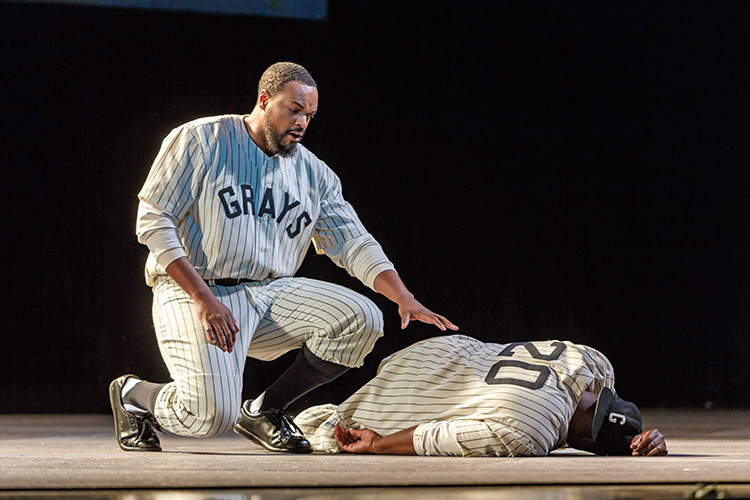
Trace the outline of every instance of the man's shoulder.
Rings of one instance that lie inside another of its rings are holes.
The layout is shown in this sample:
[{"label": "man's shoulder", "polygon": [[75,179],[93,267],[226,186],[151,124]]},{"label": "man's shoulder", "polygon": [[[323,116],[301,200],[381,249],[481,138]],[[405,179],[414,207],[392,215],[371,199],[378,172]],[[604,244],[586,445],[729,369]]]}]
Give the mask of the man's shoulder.
[{"label": "man's shoulder", "polygon": [[227,124],[236,124],[242,122],[242,115],[232,114],[223,114],[225,115],[220,115],[196,118],[185,123],[181,126],[187,128],[196,129],[219,126]]},{"label": "man's shoulder", "polygon": [[182,124],[173,130],[173,134],[187,135],[197,142],[204,148],[208,150],[212,150],[216,148],[221,144],[237,141],[241,139],[244,133],[243,115],[227,114],[197,118]]},{"label": "man's shoulder", "polygon": [[300,173],[304,172],[312,179],[318,179],[322,180],[326,183],[332,182],[337,176],[329,166],[303,145],[299,144],[294,155],[286,168],[290,166],[295,169]]},{"label": "man's shoulder", "polygon": [[483,342],[475,338],[459,334],[452,334],[454,335],[439,336],[421,340],[393,354],[392,357],[399,356],[407,353],[420,352],[425,355],[429,354],[434,355],[461,352],[471,353],[479,349],[485,348],[490,345]]}]

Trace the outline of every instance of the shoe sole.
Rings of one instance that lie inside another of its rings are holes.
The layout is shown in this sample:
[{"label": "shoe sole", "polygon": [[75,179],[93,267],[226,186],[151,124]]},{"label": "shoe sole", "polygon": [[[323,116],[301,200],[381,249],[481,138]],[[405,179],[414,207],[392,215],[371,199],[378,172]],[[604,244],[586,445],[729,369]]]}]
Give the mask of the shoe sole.
[{"label": "shoe sole", "polygon": [[249,431],[242,427],[238,425],[233,427],[233,431],[237,434],[244,437],[249,439],[269,451],[276,452],[301,454],[312,453],[313,451],[312,449],[298,450],[293,450],[273,447],[262,440]]},{"label": "shoe sole", "polygon": [[120,441],[119,434],[120,434],[118,425],[119,425],[117,416],[119,409],[117,405],[117,398],[119,397],[118,382],[124,377],[128,377],[128,374],[122,377],[119,377],[111,382],[109,388],[109,396],[114,420],[115,434],[116,439],[121,449],[125,451],[156,452],[162,451],[160,447],[127,447]]}]

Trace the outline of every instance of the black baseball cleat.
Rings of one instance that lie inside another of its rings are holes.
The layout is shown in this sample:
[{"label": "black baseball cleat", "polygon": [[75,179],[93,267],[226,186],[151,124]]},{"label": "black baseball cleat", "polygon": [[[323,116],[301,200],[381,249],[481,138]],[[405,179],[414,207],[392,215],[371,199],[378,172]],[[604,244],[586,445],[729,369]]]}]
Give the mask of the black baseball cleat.
[{"label": "black baseball cleat", "polygon": [[292,418],[285,410],[271,409],[253,413],[249,410],[250,400],[242,404],[240,421],[234,426],[234,432],[247,438],[259,444],[271,452],[309,453],[313,451],[311,445],[302,432],[294,423]]},{"label": "black baseball cleat", "polygon": [[126,451],[149,451],[156,452],[161,451],[160,441],[154,429],[160,429],[153,416],[149,414],[141,415],[127,411],[124,407],[122,401],[122,388],[128,378],[139,378],[132,375],[124,375],[111,382],[109,389],[109,395],[114,418],[116,436],[120,447]]}]

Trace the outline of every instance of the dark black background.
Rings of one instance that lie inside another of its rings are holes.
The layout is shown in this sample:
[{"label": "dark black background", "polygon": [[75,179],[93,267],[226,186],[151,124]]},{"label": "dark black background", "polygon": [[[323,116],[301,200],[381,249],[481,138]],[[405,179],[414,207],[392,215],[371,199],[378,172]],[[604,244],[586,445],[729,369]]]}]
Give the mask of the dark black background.
[{"label": "dark black background", "polygon": [[[290,59],[307,67],[319,83],[320,107],[305,144],[341,176],[345,193],[420,301],[460,325],[462,334],[497,342],[559,338],[596,346],[614,362],[620,394],[645,406],[701,407],[709,400],[716,407],[750,407],[748,306],[748,76],[750,3],[744,2],[357,2],[330,0],[328,20],[311,21],[0,2],[0,39],[2,278],[0,412],[108,412],[108,381],[129,371],[158,382],[168,378],[153,337],[149,290],[142,278],[146,250],[134,237],[137,195],[163,137],[176,125],[197,117],[251,111],[260,73],[273,62]],[[313,393],[296,405],[341,400],[373,374],[380,359],[397,349],[441,332],[421,324],[399,331],[397,310],[322,257],[310,255],[299,274],[349,285],[373,298],[386,314],[386,332],[364,367]],[[246,396],[256,395],[291,362],[290,354],[273,363],[248,362]]]}]

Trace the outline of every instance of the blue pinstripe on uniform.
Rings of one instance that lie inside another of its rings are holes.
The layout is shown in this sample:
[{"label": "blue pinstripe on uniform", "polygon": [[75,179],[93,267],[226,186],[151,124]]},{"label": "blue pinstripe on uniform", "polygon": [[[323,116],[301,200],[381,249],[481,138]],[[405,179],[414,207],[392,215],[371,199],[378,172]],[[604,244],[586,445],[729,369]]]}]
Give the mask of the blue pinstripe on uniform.
[{"label": "blue pinstripe on uniform", "polygon": [[240,115],[227,115],[196,120],[175,129],[165,139],[140,194],[138,232],[140,241],[147,229],[170,226],[176,219],[178,235],[191,262],[203,279],[244,278],[255,281],[232,287],[212,287],[215,294],[231,310],[241,329],[233,353],[226,353],[206,341],[191,299],[167,274],[151,253],[146,262],[146,278],[154,293],[154,322],[161,353],[173,379],[159,395],[155,411],[156,420],[167,430],[177,434],[203,437],[219,434],[231,428],[241,409],[242,375],[247,356],[268,361],[304,344],[321,359],[352,367],[360,366],[383,331],[383,316],[371,300],[342,286],[293,276],[303,261],[312,241],[319,252],[328,254],[335,262],[369,286],[380,272],[393,268],[375,239],[366,231],[351,205],[343,199],[340,181],[331,169],[301,145],[294,157],[267,157],[251,140]]},{"label": "blue pinstripe on uniform", "polygon": [[[524,363],[531,368],[548,367],[550,372],[540,387],[532,388],[512,383],[489,384],[486,379],[493,365],[504,358],[497,356],[507,345],[485,343],[459,334],[421,341],[385,359],[374,378],[339,405],[322,405],[304,410],[294,419],[316,451],[334,452],[339,451],[334,438],[335,425],[340,424],[352,428],[366,427],[385,436],[422,423],[437,421],[455,421],[455,439],[466,456],[516,456],[545,455],[565,442],[569,421],[583,392],[614,386],[614,376],[611,364],[601,353],[590,347],[564,342],[565,348],[555,360],[540,360],[521,347],[507,358]],[[532,381],[540,372],[528,368],[508,366],[502,370],[504,379]],[[549,353],[551,340],[531,343],[542,353]]]}]

